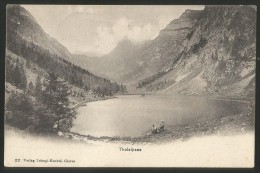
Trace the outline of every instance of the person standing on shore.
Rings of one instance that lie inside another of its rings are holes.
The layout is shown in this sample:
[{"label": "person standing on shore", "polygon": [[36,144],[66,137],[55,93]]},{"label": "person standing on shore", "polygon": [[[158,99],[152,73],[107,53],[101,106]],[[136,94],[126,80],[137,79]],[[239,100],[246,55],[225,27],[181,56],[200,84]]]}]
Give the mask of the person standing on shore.
[{"label": "person standing on shore", "polygon": [[159,131],[164,131],[165,129],[165,124],[163,120],[162,121],[160,125]]},{"label": "person standing on shore", "polygon": [[156,134],[158,131],[157,127],[153,124],[152,127],[152,134]]}]

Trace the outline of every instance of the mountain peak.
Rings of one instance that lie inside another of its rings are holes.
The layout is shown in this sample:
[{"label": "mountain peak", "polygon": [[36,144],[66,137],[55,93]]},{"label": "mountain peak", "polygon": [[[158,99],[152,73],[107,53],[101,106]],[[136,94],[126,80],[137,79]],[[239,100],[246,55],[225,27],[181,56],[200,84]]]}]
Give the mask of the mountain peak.
[{"label": "mountain peak", "polygon": [[117,46],[113,49],[111,53],[108,54],[110,54],[114,52],[119,52],[117,51],[121,52],[121,50],[130,50],[135,49],[141,46],[149,41],[149,40],[144,41],[140,42],[136,42],[132,41],[127,38],[126,38],[122,39],[122,40],[118,42]]},{"label": "mountain peak", "polygon": [[180,17],[180,19],[184,18],[188,18],[193,19],[198,17],[198,15],[200,15],[202,11],[203,10],[194,10],[186,9],[185,12],[184,11]]},{"label": "mountain peak", "polygon": [[178,19],[175,19],[168,24],[165,28],[166,29],[161,30],[159,35],[157,38],[157,39],[168,40],[176,40],[176,41],[184,39],[186,36],[190,31],[190,30],[194,25],[197,21],[201,15],[203,11],[201,10],[191,10],[187,9]]},{"label": "mountain peak", "polygon": [[124,39],[118,42],[117,46],[126,46],[131,45],[134,43],[127,38],[124,38]]},{"label": "mountain peak", "polygon": [[124,40],[119,41],[117,45],[109,54],[103,56],[109,56],[113,55],[112,56],[124,54],[125,50],[126,51],[130,53],[129,51],[130,51],[136,48],[137,47],[139,46],[127,38],[122,39]]},{"label": "mountain peak", "polygon": [[192,16],[197,15],[201,13],[203,11],[201,10],[192,10],[188,9],[184,11],[180,17],[180,18],[187,17],[194,17]]}]

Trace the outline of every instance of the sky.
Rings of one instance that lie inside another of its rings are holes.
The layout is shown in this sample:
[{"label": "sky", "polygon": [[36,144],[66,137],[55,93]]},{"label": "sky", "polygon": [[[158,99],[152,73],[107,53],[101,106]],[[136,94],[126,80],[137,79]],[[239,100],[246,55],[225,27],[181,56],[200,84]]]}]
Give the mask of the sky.
[{"label": "sky", "polygon": [[187,9],[202,10],[205,6],[169,5],[154,6],[152,5],[143,6],[125,5],[107,5],[109,6],[101,5],[21,5],[25,8],[33,15],[45,32],[56,39],[67,48],[72,53],[85,53],[92,54],[96,56],[100,56],[109,53],[116,47],[118,43],[124,39],[128,39],[136,43],[156,38],[161,30],[169,23],[173,20],[178,18]]}]

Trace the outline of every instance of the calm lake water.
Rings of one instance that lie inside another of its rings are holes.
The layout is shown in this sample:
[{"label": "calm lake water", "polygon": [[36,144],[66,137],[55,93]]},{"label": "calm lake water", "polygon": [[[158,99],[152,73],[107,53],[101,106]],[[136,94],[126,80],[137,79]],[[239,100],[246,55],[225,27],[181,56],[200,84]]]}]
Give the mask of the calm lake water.
[{"label": "calm lake water", "polygon": [[74,122],[71,131],[86,135],[99,136],[141,136],[147,133],[151,129],[152,125],[159,126],[160,122],[164,120],[166,128],[170,128],[177,124],[183,124],[187,123],[213,119],[213,118],[239,114],[247,110],[247,104],[234,101],[230,101],[216,100],[203,97],[181,97],[159,96],[148,96],[142,97],[138,95],[133,95],[131,96],[118,96],[118,98],[87,103],[87,106],[79,107],[77,111],[78,113],[77,118]]}]

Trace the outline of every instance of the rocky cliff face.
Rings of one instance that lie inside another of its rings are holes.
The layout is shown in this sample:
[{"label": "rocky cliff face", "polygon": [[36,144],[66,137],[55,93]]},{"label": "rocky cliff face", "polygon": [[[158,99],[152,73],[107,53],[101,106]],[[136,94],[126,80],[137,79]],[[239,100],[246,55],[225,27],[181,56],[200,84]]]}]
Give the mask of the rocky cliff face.
[{"label": "rocky cliff face", "polygon": [[[188,16],[187,11],[178,19],[170,23],[160,34],[157,39],[162,38],[160,44],[164,46],[164,42],[169,43],[169,40],[174,40],[174,32],[176,32],[178,43],[171,47],[170,46],[157,54],[157,57],[163,59],[166,65],[158,67],[157,71],[161,71],[165,74],[147,83],[147,78],[138,82],[146,81],[145,85],[140,87],[150,91],[154,91],[169,94],[177,93],[182,94],[210,95],[241,96],[254,96],[255,74],[256,46],[255,48],[256,38],[256,9],[250,6],[206,6],[204,10],[195,15],[191,15],[192,19],[186,20],[185,24],[179,24],[178,20],[182,20],[183,16]],[[185,26],[183,30],[176,31],[174,24],[181,26]],[[151,56],[156,57],[156,53],[153,52]]]},{"label": "rocky cliff face", "polygon": [[130,87],[142,92],[155,92],[163,94],[178,94],[201,95],[226,96],[234,97],[239,96],[243,97],[254,96],[255,86],[256,44],[256,10],[255,6],[206,6],[204,10],[200,11],[192,10],[186,10],[179,18],[174,20],[167,25],[154,40],[149,41],[143,44],[134,46],[128,41],[121,42],[114,51],[100,59],[88,61],[87,66],[91,69],[93,66],[93,72],[99,71],[117,81],[125,82]]},{"label": "rocky cliff face", "polygon": [[201,15],[202,13],[202,11],[194,10],[186,10],[178,19],[174,20],[167,25],[165,29],[162,30],[157,38],[157,40],[171,42],[181,42],[186,36],[190,31]]},{"label": "rocky cliff face", "polygon": [[[162,30],[157,38],[151,41],[147,41],[139,44],[135,44],[128,40],[124,40],[118,43],[118,46],[109,54],[99,58],[89,58],[85,57],[86,67],[96,73],[98,72],[102,72],[101,76],[102,75],[114,80],[123,82],[136,87],[137,81],[147,77],[160,71],[165,70],[171,67],[173,59],[177,57],[175,54],[175,47],[180,47],[182,42],[195,24],[197,20],[201,13],[201,11],[191,10],[186,10],[180,18],[175,20],[168,24],[164,30]],[[79,56],[75,56],[75,62],[81,57]]]},{"label": "rocky cliff face", "polygon": [[155,74],[161,71],[165,71],[171,68],[174,61],[179,58],[179,55],[175,52],[183,49],[182,42],[186,39],[188,32],[189,34],[197,21],[202,12],[193,10],[186,10],[181,16],[180,18],[174,20],[167,25],[166,28],[161,31],[157,38],[150,42],[150,44],[143,47],[138,55],[138,60],[142,62],[141,66],[135,71],[138,73],[134,74],[134,79],[141,79],[150,76],[151,74]]}]

